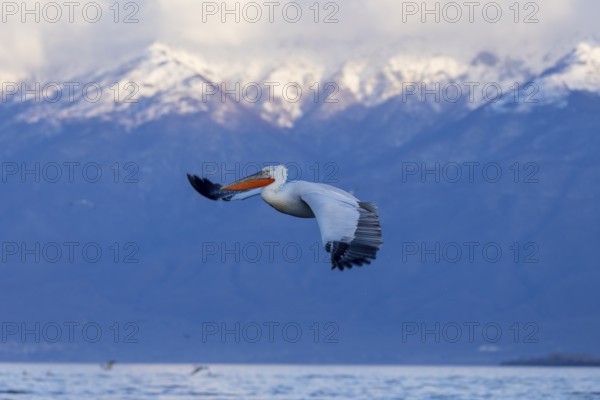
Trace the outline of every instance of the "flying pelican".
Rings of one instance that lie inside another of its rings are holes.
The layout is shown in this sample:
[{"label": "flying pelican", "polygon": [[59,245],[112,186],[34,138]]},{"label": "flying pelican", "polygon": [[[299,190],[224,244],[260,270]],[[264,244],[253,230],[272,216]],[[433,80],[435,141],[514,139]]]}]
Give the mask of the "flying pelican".
[{"label": "flying pelican", "polygon": [[188,178],[192,186],[202,195],[212,200],[219,201],[243,200],[259,195],[271,206],[282,213],[302,218],[316,218],[319,226],[323,244],[327,252],[331,254],[331,269],[344,269],[371,263],[382,244],[382,233],[377,208],[373,203],[362,202],[347,192],[329,185],[302,181],[287,181],[287,168],[281,165],[264,167],[260,172],[237,181],[227,186],[222,186],[207,179],[188,174]]}]

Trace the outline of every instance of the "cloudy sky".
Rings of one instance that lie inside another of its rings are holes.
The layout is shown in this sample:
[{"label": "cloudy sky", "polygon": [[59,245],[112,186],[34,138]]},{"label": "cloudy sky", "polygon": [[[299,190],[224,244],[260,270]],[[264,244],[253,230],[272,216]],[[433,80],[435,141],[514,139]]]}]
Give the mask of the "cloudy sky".
[{"label": "cloudy sky", "polygon": [[501,55],[538,61],[548,54],[555,56],[563,54],[580,41],[599,41],[600,33],[596,19],[600,12],[600,2],[593,0],[565,0],[534,2],[509,0],[473,2],[427,1],[426,14],[421,0],[417,2],[392,0],[345,0],[336,2],[308,0],[270,2],[228,1],[209,2],[194,0],[142,0],[117,2],[113,0],[81,1],[70,7],[63,2],[37,1],[27,0],[25,8],[21,2],[2,2],[0,32],[3,39],[0,45],[0,75],[44,74],[47,70],[70,74],[105,66],[139,53],[156,41],[214,58],[279,58],[303,51],[331,58],[342,59],[365,54],[392,52],[407,52],[419,54],[442,54],[468,58],[482,50],[493,51]]}]

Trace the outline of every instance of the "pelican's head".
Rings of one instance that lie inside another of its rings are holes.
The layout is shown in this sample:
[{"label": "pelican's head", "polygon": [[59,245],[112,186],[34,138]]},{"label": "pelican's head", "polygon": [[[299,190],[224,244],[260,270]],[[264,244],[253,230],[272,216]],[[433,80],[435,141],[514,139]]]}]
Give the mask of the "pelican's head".
[{"label": "pelican's head", "polygon": [[236,191],[244,191],[268,186],[273,184],[277,186],[283,185],[287,179],[287,168],[282,165],[278,165],[274,166],[267,166],[257,173],[239,180],[229,185],[222,187],[221,190]]}]

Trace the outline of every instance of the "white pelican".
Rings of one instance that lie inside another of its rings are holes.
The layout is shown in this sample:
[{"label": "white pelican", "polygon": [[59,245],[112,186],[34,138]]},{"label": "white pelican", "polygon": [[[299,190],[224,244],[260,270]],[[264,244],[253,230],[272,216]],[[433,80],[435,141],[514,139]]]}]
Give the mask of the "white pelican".
[{"label": "white pelican", "polygon": [[302,218],[317,218],[324,247],[331,255],[332,269],[350,268],[354,265],[360,266],[371,263],[382,244],[382,233],[377,208],[373,203],[362,202],[347,192],[329,185],[302,181],[287,181],[287,168],[282,165],[266,167],[257,173],[225,186],[214,183],[207,179],[188,174],[188,178],[193,187],[202,195],[212,200],[230,201],[235,200],[243,200],[260,194],[267,203],[280,212]]}]

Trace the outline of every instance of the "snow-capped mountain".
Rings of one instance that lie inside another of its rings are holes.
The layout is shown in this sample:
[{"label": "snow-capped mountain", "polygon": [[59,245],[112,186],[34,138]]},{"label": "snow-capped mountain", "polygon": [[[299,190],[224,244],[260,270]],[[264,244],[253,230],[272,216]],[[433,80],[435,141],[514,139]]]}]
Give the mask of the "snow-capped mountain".
[{"label": "snow-capped mountain", "polygon": [[[372,109],[398,99],[404,112],[410,112],[413,116],[438,114],[459,104],[469,110],[480,107],[500,92],[506,96],[514,82],[527,82],[533,75],[514,60],[499,60],[489,53],[483,53],[469,63],[445,56],[426,57],[402,54],[383,60],[363,58],[349,60],[332,68],[311,60],[293,59],[273,64],[263,61],[240,65],[211,60],[209,55],[200,57],[156,43],[141,54],[110,69],[67,79],[45,89],[46,83],[41,83],[41,100],[35,101],[20,92],[8,95],[7,106],[25,102],[28,106],[15,114],[15,119],[29,124],[44,121],[57,125],[67,122],[94,118],[111,122],[129,129],[170,116],[205,115],[216,124],[232,129],[245,124],[248,116],[276,128],[292,128],[309,115],[319,120],[330,119],[346,110],[357,107]],[[589,45],[580,45],[577,54],[598,51]],[[77,83],[72,95],[65,82]],[[32,86],[34,79],[22,79],[27,84]]]}]

